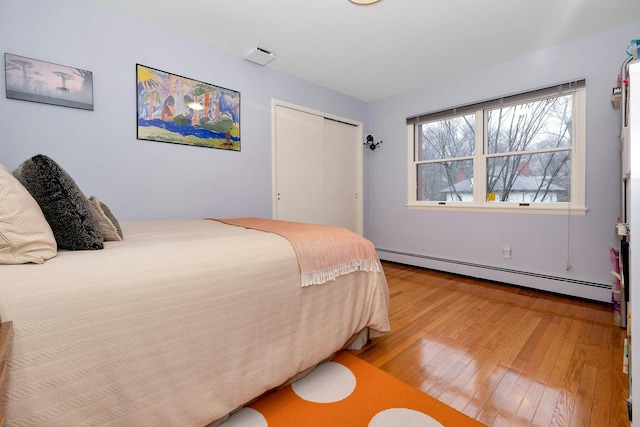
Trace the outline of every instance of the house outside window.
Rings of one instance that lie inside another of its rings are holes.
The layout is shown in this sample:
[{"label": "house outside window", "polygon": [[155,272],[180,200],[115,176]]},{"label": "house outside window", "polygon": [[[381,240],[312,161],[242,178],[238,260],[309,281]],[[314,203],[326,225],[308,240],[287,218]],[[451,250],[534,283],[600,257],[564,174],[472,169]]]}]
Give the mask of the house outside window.
[{"label": "house outside window", "polygon": [[586,107],[585,80],[552,87],[407,119],[409,152],[408,208],[420,209],[475,210],[576,214],[585,215],[584,179],[585,125]]}]

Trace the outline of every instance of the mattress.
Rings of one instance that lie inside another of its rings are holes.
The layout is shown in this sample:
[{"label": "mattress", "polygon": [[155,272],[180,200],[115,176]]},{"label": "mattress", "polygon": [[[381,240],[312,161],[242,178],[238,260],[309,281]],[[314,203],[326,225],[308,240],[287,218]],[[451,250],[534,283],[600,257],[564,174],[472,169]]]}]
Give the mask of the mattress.
[{"label": "mattress", "polygon": [[143,426],[202,426],[219,419],[250,400],[279,385],[343,347],[354,334],[368,327],[373,336],[389,332],[387,284],[383,273],[357,271],[323,284],[302,288],[297,258],[289,241],[278,235],[207,220],[122,222],[125,241],[105,243],[103,251],[60,251],[56,257],[40,265],[0,265],[0,315],[3,321],[13,321],[14,332],[7,351],[8,362],[4,396],[5,426]]}]

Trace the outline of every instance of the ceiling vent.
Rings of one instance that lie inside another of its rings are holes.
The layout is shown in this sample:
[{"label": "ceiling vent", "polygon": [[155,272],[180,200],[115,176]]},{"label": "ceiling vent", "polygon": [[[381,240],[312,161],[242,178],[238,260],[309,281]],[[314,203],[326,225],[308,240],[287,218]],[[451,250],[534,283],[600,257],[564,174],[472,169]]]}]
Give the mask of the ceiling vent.
[{"label": "ceiling vent", "polygon": [[276,58],[276,53],[262,47],[256,46],[247,53],[244,58],[252,62],[256,63],[260,65],[265,65],[270,62]]}]

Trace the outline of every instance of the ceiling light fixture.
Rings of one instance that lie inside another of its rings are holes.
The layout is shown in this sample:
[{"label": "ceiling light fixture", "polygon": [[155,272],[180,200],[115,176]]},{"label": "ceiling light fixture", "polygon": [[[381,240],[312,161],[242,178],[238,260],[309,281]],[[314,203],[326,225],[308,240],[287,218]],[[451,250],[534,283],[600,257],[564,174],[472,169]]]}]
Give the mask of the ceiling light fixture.
[{"label": "ceiling light fixture", "polygon": [[361,5],[366,5],[375,3],[379,1],[380,0],[348,0],[351,1],[353,3]]}]

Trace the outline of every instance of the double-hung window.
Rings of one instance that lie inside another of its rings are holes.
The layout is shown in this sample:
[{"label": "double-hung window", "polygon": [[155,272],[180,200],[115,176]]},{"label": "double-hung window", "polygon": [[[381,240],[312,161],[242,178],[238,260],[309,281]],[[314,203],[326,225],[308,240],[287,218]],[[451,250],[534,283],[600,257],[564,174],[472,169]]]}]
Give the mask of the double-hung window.
[{"label": "double-hung window", "polygon": [[584,79],[560,85],[433,113],[407,118],[409,151],[408,208],[458,210],[481,210],[523,212],[585,214],[585,145],[586,87]]}]

